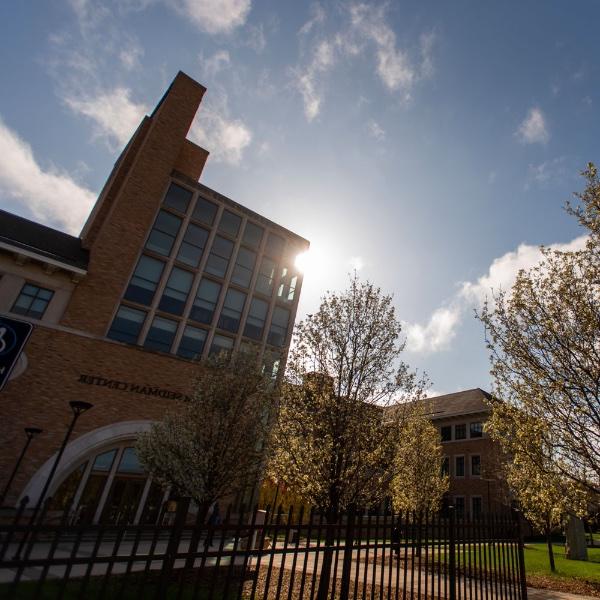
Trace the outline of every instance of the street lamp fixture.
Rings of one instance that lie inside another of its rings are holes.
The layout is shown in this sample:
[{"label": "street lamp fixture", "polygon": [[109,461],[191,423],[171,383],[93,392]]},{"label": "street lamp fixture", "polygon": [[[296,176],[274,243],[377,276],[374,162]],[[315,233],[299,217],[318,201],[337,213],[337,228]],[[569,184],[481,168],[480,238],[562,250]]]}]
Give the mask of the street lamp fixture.
[{"label": "street lamp fixture", "polygon": [[77,417],[93,407],[93,404],[83,401],[70,401],[69,403],[74,414]]},{"label": "street lamp fixture", "polygon": [[0,506],[2,506],[10,488],[28,448],[33,438],[38,434],[42,433],[42,429],[35,427],[26,427],[24,429],[26,436],[26,442],[15,465],[4,489],[0,497]]},{"label": "street lamp fixture", "polygon": [[93,407],[93,404],[83,401],[70,401],[69,404],[73,413],[73,418],[66,433],[63,441],[42,491],[38,499],[32,518],[32,523],[34,522],[40,507],[41,507],[49,488],[70,437],[75,426],[76,422],[80,415]]}]

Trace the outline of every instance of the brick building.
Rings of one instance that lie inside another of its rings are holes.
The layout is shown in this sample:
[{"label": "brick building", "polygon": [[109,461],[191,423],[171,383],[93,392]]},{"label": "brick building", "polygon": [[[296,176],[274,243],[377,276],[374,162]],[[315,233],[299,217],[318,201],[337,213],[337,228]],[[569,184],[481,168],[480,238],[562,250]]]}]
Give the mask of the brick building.
[{"label": "brick building", "polygon": [[499,473],[499,459],[497,446],[484,431],[484,424],[490,413],[490,407],[487,401],[492,399],[488,393],[477,388],[427,399],[427,410],[430,418],[439,431],[444,455],[443,469],[450,476],[450,485],[446,501],[452,502],[458,511],[476,515],[482,512],[497,511],[501,505],[507,505],[506,486]]},{"label": "brick building", "polygon": [[72,417],[68,402],[82,399],[95,405],[79,418],[49,492],[57,509],[73,498],[79,522],[153,522],[165,494],[141,469],[132,446],[138,432],[145,430],[171,406],[174,399],[189,395],[196,360],[221,350],[241,351],[253,345],[259,349],[266,370],[275,377],[285,361],[303,280],[294,267],[295,257],[308,248],[308,241],[197,182],[209,153],[185,138],[206,89],[180,72],[150,117],[145,117],[118,159],[79,237],[74,237],[0,210],[0,313],[31,322],[35,328],[8,385],[1,391],[0,486],[4,486],[25,441],[24,428],[32,425],[44,431],[32,441],[4,503],[13,507],[25,494],[36,503]]}]

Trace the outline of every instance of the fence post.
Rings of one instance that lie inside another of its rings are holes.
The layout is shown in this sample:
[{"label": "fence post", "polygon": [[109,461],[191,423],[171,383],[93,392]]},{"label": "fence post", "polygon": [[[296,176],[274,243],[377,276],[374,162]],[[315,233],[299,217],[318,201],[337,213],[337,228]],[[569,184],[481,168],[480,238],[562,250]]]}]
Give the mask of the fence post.
[{"label": "fence post", "polygon": [[190,497],[181,497],[177,499],[177,507],[175,517],[164,558],[161,574],[156,596],[157,600],[161,600],[167,597],[167,591],[170,583],[175,562],[175,557],[178,551],[190,504]]},{"label": "fence post", "polygon": [[448,506],[449,516],[449,537],[448,541],[449,545],[449,563],[448,567],[449,571],[449,596],[450,600],[456,600],[456,531],[455,510],[454,506]]},{"label": "fence post", "polygon": [[355,505],[351,505],[348,512],[347,517],[343,564],[342,569],[342,577],[340,587],[340,600],[348,600],[350,584],[352,563],[352,556],[354,541],[355,509]]},{"label": "fence post", "polygon": [[518,538],[518,551],[519,573],[520,590],[521,594],[520,597],[521,600],[527,600],[527,587],[525,566],[524,553],[524,544],[522,526],[521,515],[520,511],[513,509],[513,513],[516,523]]}]

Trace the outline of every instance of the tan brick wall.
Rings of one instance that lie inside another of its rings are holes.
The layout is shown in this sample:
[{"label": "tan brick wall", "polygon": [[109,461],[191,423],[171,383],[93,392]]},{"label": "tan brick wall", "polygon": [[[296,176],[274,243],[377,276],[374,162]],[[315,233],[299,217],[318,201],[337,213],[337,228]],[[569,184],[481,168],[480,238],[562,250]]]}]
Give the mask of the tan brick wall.
[{"label": "tan brick wall", "polygon": [[4,486],[25,441],[23,428],[29,426],[41,427],[45,432],[33,440],[7,501],[14,501],[28,481],[47,459],[59,449],[72,416],[68,402],[72,400],[84,400],[94,404],[94,408],[82,415],[77,424],[72,440],[89,431],[119,422],[132,420],[159,419],[175,400],[80,383],[81,374],[91,375],[189,394],[194,375],[195,365],[170,356],[106,340],[96,339],[37,325],[25,349],[29,365],[23,374],[8,383],[2,392],[2,434],[0,438],[0,490]]},{"label": "tan brick wall", "polygon": [[[498,509],[498,504],[506,504],[506,487],[499,471],[499,463],[498,446],[484,433],[484,437],[462,440],[450,441],[441,443],[444,455],[448,457],[450,462],[450,480],[449,497],[460,496],[465,496],[465,506],[470,510],[472,496],[481,496],[484,510],[488,507],[488,494],[492,510]],[[484,423],[487,417],[486,413],[479,415],[467,415],[446,420],[436,420],[435,425],[439,427],[446,425],[466,424],[469,433],[469,423],[479,421]],[[465,477],[455,477],[455,460],[456,456],[465,456]],[[481,476],[472,476],[471,471],[471,455],[479,455],[481,459]]]},{"label": "tan brick wall", "polygon": [[117,302],[132,270],[166,188],[171,172],[176,164],[187,133],[206,89],[180,72],[151,118],[151,123],[134,159],[128,156],[127,165],[132,164],[122,184],[117,173],[114,177],[121,185],[106,214],[101,210],[96,214],[103,219],[97,232],[93,223],[88,225],[89,231],[95,231],[87,276],[76,289],[62,321],[65,326],[86,331],[96,335],[102,335],[106,332]]}]

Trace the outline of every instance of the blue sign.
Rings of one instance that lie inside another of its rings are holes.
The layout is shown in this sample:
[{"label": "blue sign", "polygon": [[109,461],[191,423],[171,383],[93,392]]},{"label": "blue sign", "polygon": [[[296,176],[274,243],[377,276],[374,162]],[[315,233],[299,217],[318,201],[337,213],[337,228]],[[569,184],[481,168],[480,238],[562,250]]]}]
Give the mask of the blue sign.
[{"label": "blue sign", "polygon": [[0,315],[0,391],[4,387],[33,329],[33,325],[31,323],[6,317]]}]

